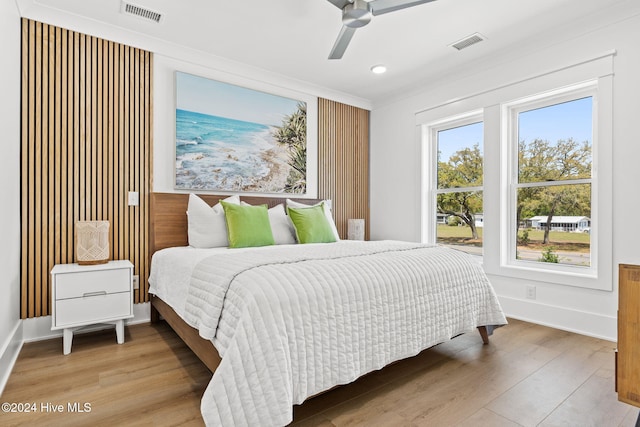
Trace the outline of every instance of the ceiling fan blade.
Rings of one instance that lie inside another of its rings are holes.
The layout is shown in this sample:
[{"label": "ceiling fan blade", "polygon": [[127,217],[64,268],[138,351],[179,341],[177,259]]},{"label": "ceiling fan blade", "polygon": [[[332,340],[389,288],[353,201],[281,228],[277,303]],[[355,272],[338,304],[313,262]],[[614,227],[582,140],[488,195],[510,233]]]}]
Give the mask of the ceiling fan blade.
[{"label": "ceiling fan blade", "polygon": [[342,10],[346,5],[350,3],[348,0],[327,0],[331,3],[337,7]]},{"label": "ceiling fan blade", "polygon": [[329,59],[341,59],[352,38],[355,33],[356,29],[344,26],[343,26],[333,47],[329,56]]},{"label": "ceiling fan blade", "polygon": [[375,16],[415,6],[422,4],[431,2],[436,0],[374,0],[370,2],[372,14]]}]

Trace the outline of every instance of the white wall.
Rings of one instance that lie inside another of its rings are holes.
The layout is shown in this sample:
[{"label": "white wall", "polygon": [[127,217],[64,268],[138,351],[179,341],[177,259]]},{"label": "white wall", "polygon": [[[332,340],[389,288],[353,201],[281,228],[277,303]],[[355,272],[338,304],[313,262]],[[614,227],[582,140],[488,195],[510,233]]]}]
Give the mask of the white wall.
[{"label": "white wall", "polygon": [[617,264],[622,263],[640,264],[640,236],[635,225],[640,202],[640,193],[637,189],[640,178],[640,169],[634,159],[640,159],[640,58],[637,41],[640,37],[640,21],[638,7],[634,5],[613,10],[602,22],[616,22],[599,28],[584,28],[581,35],[541,42],[538,46],[504,55],[476,68],[475,73],[467,72],[422,88],[411,95],[374,108],[371,114],[371,231],[373,239],[389,238],[420,241],[421,152],[419,135],[415,122],[415,114],[420,111],[500,87],[504,85],[580,62],[612,50],[617,50],[614,62],[614,80],[613,213],[613,292],[591,290],[533,281],[537,288],[537,300],[525,300],[525,280],[494,276],[490,277],[506,312],[511,316],[595,336],[616,340],[617,282]]},{"label": "white wall", "polygon": [[0,165],[0,198],[2,205],[0,212],[0,238],[3,242],[0,246],[0,299],[0,395],[3,389],[12,365],[21,345],[22,337],[21,323],[19,318],[20,296],[20,189],[19,185],[20,165],[20,22],[17,8],[13,1],[1,1],[0,6],[0,51],[3,57],[3,65],[0,69],[0,93],[2,97],[0,104],[0,127],[2,134]]},{"label": "white wall", "polygon": [[[4,141],[8,146],[10,133],[15,133],[15,144],[3,151],[2,162],[7,163],[7,167],[1,167],[3,200],[16,200],[7,204],[12,208],[7,212],[1,212],[11,216],[0,224],[3,240],[7,229],[7,241],[15,243],[1,248],[10,255],[2,256],[1,263],[12,263],[2,270],[9,272],[0,279],[0,346],[6,340],[12,330],[19,327],[20,336],[18,342],[45,339],[60,336],[60,331],[51,332],[50,328],[51,320],[50,316],[27,319],[20,324],[19,319],[19,185],[20,57],[20,17],[27,18],[146,50],[154,53],[154,139],[153,191],[173,191],[173,169],[175,161],[175,139],[174,121],[175,109],[173,71],[178,70],[299,99],[314,103],[309,109],[310,115],[317,109],[316,97],[322,97],[367,109],[371,109],[371,103],[367,100],[327,88],[290,78],[258,68],[176,45],[139,33],[122,29],[42,5],[37,2],[15,0],[19,8],[18,12],[13,0],[0,0],[2,25],[0,43],[4,57],[14,55],[15,62],[8,61],[0,68],[2,103],[2,123],[7,120],[7,126],[3,126]],[[134,309],[135,317],[128,324],[143,322],[149,320],[149,304],[135,304]],[[0,382],[2,378],[2,366],[0,362]]]}]

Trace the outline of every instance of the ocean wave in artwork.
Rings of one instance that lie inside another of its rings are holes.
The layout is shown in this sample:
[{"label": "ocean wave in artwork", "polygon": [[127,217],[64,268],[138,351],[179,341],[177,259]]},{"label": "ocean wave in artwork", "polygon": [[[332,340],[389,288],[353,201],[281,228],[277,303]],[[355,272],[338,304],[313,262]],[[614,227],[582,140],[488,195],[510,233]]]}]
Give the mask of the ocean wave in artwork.
[{"label": "ocean wave in artwork", "polygon": [[286,149],[278,145],[272,134],[273,129],[266,125],[213,116],[176,109],[176,188],[209,190],[279,192],[284,191],[290,167],[287,163]]}]

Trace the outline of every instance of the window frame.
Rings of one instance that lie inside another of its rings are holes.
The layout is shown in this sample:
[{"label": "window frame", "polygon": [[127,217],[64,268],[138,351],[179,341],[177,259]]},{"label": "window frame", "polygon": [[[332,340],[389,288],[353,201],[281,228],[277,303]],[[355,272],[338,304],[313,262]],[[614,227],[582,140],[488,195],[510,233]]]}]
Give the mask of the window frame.
[{"label": "window frame", "polygon": [[[482,266],[489,277],[544,283],[550,286],[565,286],[597,291],[612,291],[615,280],[613,261],[613,151],[614,136],[613,127],[614,63],[615,50],[577,62],[569,63],[562,67],[528,75],[512,81],[496,80],[493,85],[489,83],[486,89],[468,93],[454,90],[449,99],[439,104],[427,105],[415,111],[416,140],[422,161],[418,204],[421,208],[420,223],[420,236],[422,242],[429,242],[429,224],[434,222],[428,180],[430,164],[428,149],[429,127],[460,117],[469,116],[465,112],[479,111],[483,114],[484,132],[484,164],[483,197],[484,206]],[[508,135],[503,108],[504,104],[565,88],[576,87],[581,84],[592,84],[597,81],[597,104],[593,110],[597,117],[597,128],[592,130],[597,137],[597,145],[593,146],[593,161],[592,178],[597,189],[597,199],[592,199],[593,216],[597,213],[598,223],[598,238],[590,241],[598,252],[596,275],[574,274],[570,272],[556,272],[550,270],[515,268],[503,262],[505,247],[508,243],[508,180],[506,143]]]},{"label": "window frame", "polygon": [[[451,189],[438,189],[438,132],[482,122],[484,130],[484,111],[480,109],[443,119],[422,127],[423,152],[422,167],[422,181],[425,185],[426,190],[422,196],[422,205],[423,219],[421,223],[421,241],[435,245],[437,238],[437,195],[446,193],[480,191],[484,193],[484,133],[482,142],[483,162],[483,186],[458,187]],[[483,254],[484,252],[484,241],[483,243]]]},{"label": "window frame", "polygon": [[[543,281],[550,281],[571,286],[603,290],[611,290],[611,282],[607,280],[611,273],[611,208],[606,208],[607,203],[611,207],[611,149],[610,130],[612,126],[611,112],[606,106],[612,104],[612,94],[611,77],[609,76],[540,93],[501,104],[501,115],[503,139],[501,150],[503,187],[507,193],[501,197],[504,221],[501,234],[499,271],[504,275]],[[516,211],[518,189],[533,185],[539,186],[585,184],[591,184],[591,209],[590,266],[581,266],[546,263],[516,259]],[[573,179],[522,185],[518,181],[518,113],[583,98],[592,97],[592,170],[590,179]],[[601,170],[606,172],[599,174]]]},{"label": "window frame", "polygon": [[[503,113],[507,119],[508,138],[506,142],[508,159],[507,167],[509,184],[508,204],[509,222],[506,250],[502,261],[504,265],[516,268],[548,270],[560,273],[566,273],[596,277],[597,271],[598,249],[593,243],[598,237],[597,207],[594,202],[597,198],[597,185],[594,185],[594,171],[597,166],[597,160],[595,154],[595,148],[598,144],[597,127],[597,109],[598,101],[597,82],[593,81],[582,84],[539,94],[516,101],[503,104]],[[591,185],[591,213],[590,266],[578,266],[563,264],[542,263],[537,261],[522,260],[516,259],[517,243],[516,228],[517,214],[516,210],[518,193],[519,188],[543,187],[567,185],[587,184]],[[519,114],[530,110],[547,107],[588,97],[592,98],[592,138],[591,142],[592,156],[591,178],[524,183],[519,183]]]}]

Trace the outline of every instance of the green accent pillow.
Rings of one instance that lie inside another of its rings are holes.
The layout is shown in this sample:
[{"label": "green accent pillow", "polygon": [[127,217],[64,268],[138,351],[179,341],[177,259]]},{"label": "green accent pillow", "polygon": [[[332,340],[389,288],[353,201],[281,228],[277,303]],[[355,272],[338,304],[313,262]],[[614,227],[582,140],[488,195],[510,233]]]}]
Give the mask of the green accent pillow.
[{"label": "green accent pillow", "polygon": [[231,248],[251,247],[260,246],[274,245],[275,243],[271,228],[268,213],[267,205],[251,206],[244,206],[220,201],[224,210],[228,234],[229,246]]},{"label": "green accent pillow", "polygon": [[295,208],[287,207],[287,211],[296,231],[296,235],[298,242],[302,244],[307,243],[330,243],[336,241],[335,235],[325,215],[324,207],[324,203],[315,206],[306,208]]}]

